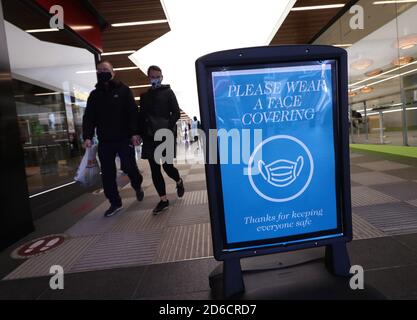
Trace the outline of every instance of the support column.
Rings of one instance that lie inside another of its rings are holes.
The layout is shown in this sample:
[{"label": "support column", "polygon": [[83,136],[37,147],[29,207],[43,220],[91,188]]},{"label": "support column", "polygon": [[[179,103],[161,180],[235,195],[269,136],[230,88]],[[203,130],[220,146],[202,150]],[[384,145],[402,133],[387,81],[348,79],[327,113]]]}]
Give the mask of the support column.
[{"label": "support column", "polygon": [[1,0],[0,1],[0,110],[0,203],[1,207],[0,212],[0,250],[4,249],[34,230],[30,207],[24,160],[24,156],[20,137],[16,107],[13,94],[12,82],[7,44],[3,14],[3,5]]}]

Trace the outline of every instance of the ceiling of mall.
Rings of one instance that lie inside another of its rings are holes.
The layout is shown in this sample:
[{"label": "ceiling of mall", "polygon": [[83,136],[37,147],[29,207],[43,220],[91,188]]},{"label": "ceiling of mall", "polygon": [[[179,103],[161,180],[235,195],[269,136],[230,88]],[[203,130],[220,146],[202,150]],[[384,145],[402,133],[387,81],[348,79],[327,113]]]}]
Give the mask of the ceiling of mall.
[{"label": "ceiling of mall", "polygon": [[[356,3],[361,5],[366,13],[365,29],[349,29],[349,20],[351,16],[348,12],[340,17],[339,21],[326,30],[314,43],[319,44],[337,43],[350,44],[346,49],[348,53],[349,75],[350,102],[352,104],[358,104],[361,109],[366,100],[370,106],[374,105],[395,104],[401,100],[401,79],[398,75],[403,74],[404,90],[416,90],[415,77],[417,59],[417,46],[407,47],[405,40],[410,37],[416,38],[417,23],[416,19],[417,7],[416,3],[403,3],[396,5],[375,5],[372,1],[361,0]],[[397,48],[398,38],[403,43],[404,48]],[[368,91],[360,90],[365,86],[369,86]],[[400,61],[403,65],[399,69],[397,65]],[[399,61],[399,56],[405,58]]]},{"label": "ceiling of mall", "polygon": [[[338,13],[342,8],[307,11],[291,11],[271,42],[270,45],[287,44],[302,44],[309,43],[318,32],[322,30]],[[110,25],[116,23],[155,20],[166,19],[160,0],[120,0],[116,1],[112,0],[89,0],[97,11]],[[155,24],[123,27],[116,28],[111,26],[104,30],[102,38],[104,52],[122,51],[129,50],[138,50],[171,30],[168,23]],[[117,77],[129,86],[134,86],[147,84],[147,79],[144,73],[138,69],[118,71]],[[114,68],[125,67],[136,67],[126,54],[124,55],[115,55],[102,57],[114,64]],[[341,3],[345,4],[351,1],[346,0],[327,0],[325,3],[321,0],[298,0],[293,7],[299,7]],[[138,96],[148,88],[133,88],[134,95]]]}]

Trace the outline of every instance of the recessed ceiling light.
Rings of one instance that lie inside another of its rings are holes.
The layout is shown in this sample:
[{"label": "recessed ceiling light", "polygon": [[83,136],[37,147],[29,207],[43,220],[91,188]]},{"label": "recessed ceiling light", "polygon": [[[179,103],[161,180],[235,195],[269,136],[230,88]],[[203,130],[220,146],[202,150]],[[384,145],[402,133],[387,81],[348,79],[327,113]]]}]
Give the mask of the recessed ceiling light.
[{"label": "recessed ceiling light", "polygon": [[32,29],[24,30],[28,33],[33,33],[50,32],[55,32],[60,31],[60,29],[54,28],[50,28],[46,29]]},{"label": "recessed ceiling light", "polygon": [[350,67],[356,70],[360,70],[358,71],[364,70],[371,66],[373,64],[373,60],[365,58],[357,60],[350,64]]},{"label": "recessed ceiling light", "polygon": [[351,44],[333,44],[333,46],[338,47],[349,47],[353,45]]},{"label": "recessed ceiling light", "polygon": [[373,4],[376,5],[390,4],[413,3],[417,2],[417,0],[396,0],[398,1],[393,0],[389,0],[387,1],[374,1]]},{"label": "recessed ceiling light", "polygon": [[351,97],[353,97],[357,95],[357,92],[356,92],[349,90],[348,92],[348,96]]},{"label": "recessed ceiling light", "polygon": [[140,97],[135,97],[134,99],[137,101],[141,100],[140,99]]},{"label": "recessed ceiling light", "polygon": [[117,71],[123,71],[128,70],[139,69],[139,67],[118,67],[120,68],[115,68],[112,70]]},{"label": "recessed ceiling light", "polygon": [[131,54],[137,51],[133,50],[128,50],[126,51],[118,51],[102,53],[101,56],[120,55],[125,54]]},{"label": "recessed ceiling light", "polygon": [[298,7],[294,7],[290,10],[293,11],[307,11],[314,10],[327,9],[340,8],[345,6],[345,4],[330,4],[328,5],[324,5],[310,6]]},{"label": "recessed ceiling light", "polygon": [[128,87],[132,89],[139,88],[149,87],[152,85],[148,84],[146,85],[142,85],[130,86]]},{"label": "recessed ceiling light", "polygon": [[359,90],[363,93],[369,93],[373,91],[373,88],[371,87],[366,86],[362,88]]},{"label": "recessed ceiling light", "polygon": [[405,65],[393,68],[382,73],[378,75],[370,77],[369,79],[365,79],[358,81],[354,83],[349,84],[349,87],[352,87],[365,82],[369,81],[373,79],[378,78],[384,75],[394,72],[411,65],[417,64],[417,61],[413,61],[415,62],[412,62],[407,65]]},{"label": "recessed ceiling light", "polygon": [[398,41],[395,42],[395,47],[404,50],[409,49],[417,45],[417,34],[410,34],[410,35],[399,38]]},{"label": "recessed ceiling light", "polygon": [[[391,76],[387,78],[376,81],[369,84],[368,86],[373,85],[374,85],[387,81],[403,76],[417,71],[417,68],[402,73]],[[363,89],[363,88],[367,86],[363,86],[359,87],[352,89],[352,91],[355,91]],[[394,68],[398,70],[400,68]]]},{"label": "recessed ceiling light", "polygon": [[58,95],[62,93],[60,92],[48,92],[50,93],[45,93],[33,94],[36,96],[43,96],[54,95]]},{"label": "recessed ceiling light", "polygon": [[89,25],[82,25],[78,26],[72,26],[71,29],[73,29],[75,31],[81,31],[90,30],[94,28],[93,26]]},{"label": "recessed ceiling light", "polygon": [[403,56],[405,57],[400,57],[393,60],[392,63],[393,65],[398,66],[402,66],[408,64],[412,61],[413,61],[413,57],[409,56]]},{"label": "recessed ceiling light", "polygon": [[[398,108],[398,109],[383,111],[383,113],[389,113],[398,112],[402,112],[403,110],[403,108]],[[412,110],[416,110],[417,108],[417,107],[412,107],[410,108],[406,108],[407,111]]]},{"label": "recessed ceiling light", "polygon": [[141,21],[133,22],[119,23],[111,24],[112,27],[118,27],[135,26],[140,25],[157,24],[166,23],[169,21],[165,19],[162,20],[155,20]]},{"label": "recessed ceiling light", "polygon": [[365,73],[366,76],[369,77],[373,77],[378,75],[382,73],[383,71],[382,69],[378,68],[379,69],[375,69]]}]

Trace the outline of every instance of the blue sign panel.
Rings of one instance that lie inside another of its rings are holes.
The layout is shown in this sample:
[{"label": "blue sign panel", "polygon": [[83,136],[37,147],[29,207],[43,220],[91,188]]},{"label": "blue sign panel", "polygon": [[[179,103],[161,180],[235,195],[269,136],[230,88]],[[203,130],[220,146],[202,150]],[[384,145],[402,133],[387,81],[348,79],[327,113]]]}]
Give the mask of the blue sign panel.
[{"label": "blue sign panel", "polygon": [[[232,145],[227,145],[227,152],[223,152],[219,135],[220,155],[227,154],[227,159],[222,160],[220,166],[223,199],[226,240],[228,244],[289,237],[307,234],[314,234],[338,228],[338,222],[334,129],[334,75],[335,61],[313,62],[289,66],[243,67],[232,70],[211,72],[211,77],[217,129],[225,132],[230,136],[232,131],[237,129],[241,143],[240,154],[245,154],[241,149],[247,148],[247,158],[241,157],[239,162],[233,160],[235,149]],[[249,131],[250,141],[243,139],[248,135],[244,132]]]}]

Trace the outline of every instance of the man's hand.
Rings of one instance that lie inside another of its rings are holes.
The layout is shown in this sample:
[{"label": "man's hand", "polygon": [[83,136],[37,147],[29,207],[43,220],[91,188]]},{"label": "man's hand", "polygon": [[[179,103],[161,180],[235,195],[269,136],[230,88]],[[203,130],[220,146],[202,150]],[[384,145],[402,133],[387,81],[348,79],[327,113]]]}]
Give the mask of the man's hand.
[{"label": "man's hand", "polygon": [[84,148],[91,148],[92,146],[92,141],[89,139],[85,139],[84,143],[83,144]]},{"label": "man's hand", "polygon": [[140,136],[138,135],[134,135],[133,137],[132,135],[131,141],[134,146],[139,146],[141,144],[142,140]]}]

